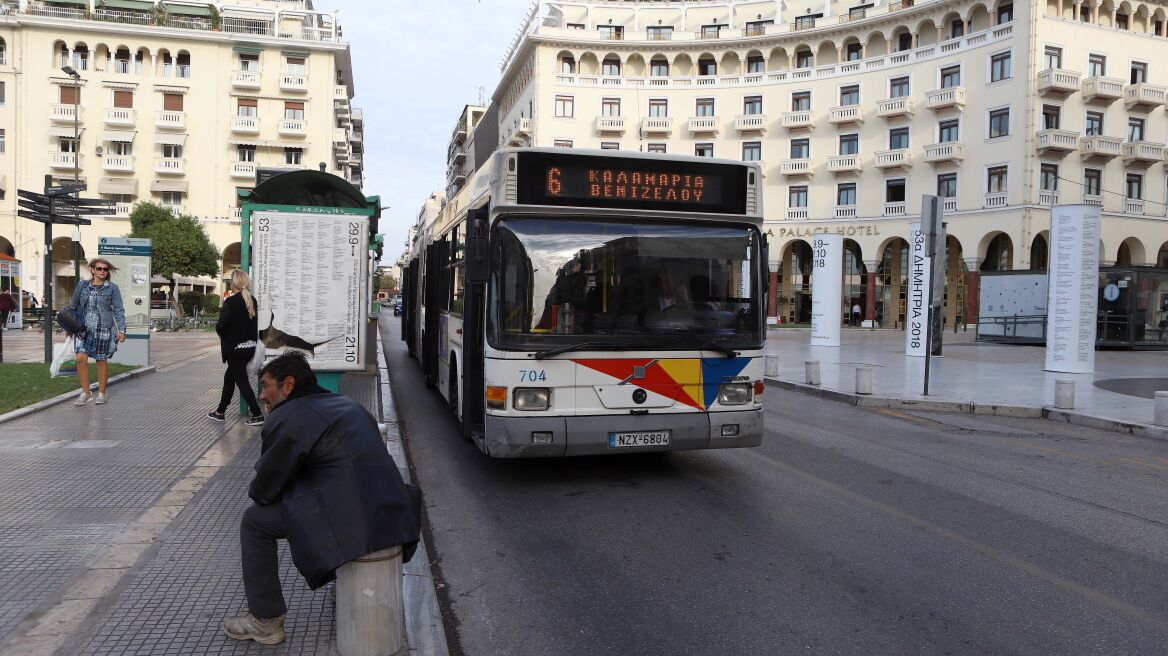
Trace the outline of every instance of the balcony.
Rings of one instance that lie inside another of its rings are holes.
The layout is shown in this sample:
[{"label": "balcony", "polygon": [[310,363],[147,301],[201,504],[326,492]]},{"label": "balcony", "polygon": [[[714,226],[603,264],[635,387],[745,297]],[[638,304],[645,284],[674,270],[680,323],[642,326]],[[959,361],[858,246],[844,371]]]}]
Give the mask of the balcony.
[{"label": "balcony", "polygon": [[788,159],[780,160],[779,165],[779,172],[781,175],[790,176],[811,175],[813,168],[813,161],[809,158],[800,158],[798,159]]},{"label": "balcony", "polygon": [[857,206],[853,205],[848,205],[846,206],[836,206],[834,209],[834,219],[853,219],[857,217]]},{"label": "balcony", "polygon": [[1128,214],[1144,214],[1144,203],[1143,199],[1127,198],[1125,200],[1124,212]]},{"label": "balcony", "polygon": [[859,123],[863,122],[863,112],[859,105],[851,105],[847,106],[833,107],[829,109],[829,123],[838,125],[843,124]]},{"label": "balcony", "polygon": [[161,174],[181,175],[185,175],[185,160],[182,158],[162,157],[156,159],[154,171]]},{"label": "balcony", "polygon": [[233,87],[243,89],[257,90],[261,88],[261,73],[258,71],[235,71],[233,77]]},{"label": "balcony", "polygon": [[847,155],[829,156],[828,160],[827,169],[831,173],[854,172],[860,172],[862,169],[862,159],[860,155],[856,154]]},{"label": "balcony", "polygon": [[1059,192],[1052,190],[1039,190],[1038,204],[1044,206],[1053,206],[1058,204],[1059,200]]},{"label": "balcony", "polygon": [[736,116],[734,122],[734,129],[738,132],[751,132],[755,131],[763,133],[767,132],[767,116],[764,114],[750,114]]},{"label": "balcony", "polygon": [[116,218],[128,218],[133,210],[133,203],[123,202],[115,203],[114,216]]},{"label": "balcony", "polygon": [[333,129],[332,141],[334,149],[341,148],[347,148],[348,142],[348,135],[346,130],[338,128]]},{"label": "balcony", "polygon": [[1007,206],[1007,192],[986,193],[983,200],[983,208],[999,208]]},{"label": "balcony", "polygon": [[168,111],[164,110],[157,112],[156,123],[156,127],[160,129],[166,129],[185,130],[185,112],[179,111]]},{"label": "balcony", "polygon": [[134,168],[134,156],[108,154],[103,157],[103,168],[106,171],[119,172],[133,172]]},{"label": "balcony", "polygon": [[[75,153],[68,153],[56,152],[50,154],[49,167],[56,169],[75,169]],[[84,167],[84,159],[82,156],[80,169]]]},{"label": "balcony", "polygon": [[903,201],[898,202],[886,202],[883,206],[883,216],[888,217],[907,216],[907,203]]},{"label": "balcony", "polygon": [[702,116],[700,117],[690,117],[687,123],[688,131],[692,134],[696,134],[707,133],[716,135],[718,133],[719,119],[715,116]]},{"label": "balcony", "polygon": [[230,207],[231,213],[231,221],[238,223],[242,222],[242,207]]},{"label": "balcony", "polygon": [[809,218],[809,210],[805,207],[791,207],[786,209],[785,216],[786,220],[805,220]]},{"label": "balcony", "polygon": [[294,92],[308,92],[308,76],[305,74],[294,74],[286,73],[281,76],[280,87],[281,91]]},{"label": "balcony", "polygon": [[232,119],[232,131],[237,133],[246,134],[258,134],[260,131],[260,121],[258,117],[254,116],[234,116]]},{"label": "balcony", "polygon": [[623,134],[626,130],[626,124],[625,117],[619,116],[598,116],[596,119],[596,131],[602,133],[619,133]]},{"label": "balcony", "polygon": [[1039,153],[1048,151],[1061,152],[1065,152],[1077,150],[1079,141],[1079,133],[1071,131],[1054,129],[1045,129],[1037,132],[1036,147]]},{"label": "balcony", "polygon": [[1122,143],[1122,154],[1125,162],[1149,163],[1162,162],[1164,159],[1165,144],[1142,141]]},{"label": "balcony", "polygon": [[1122,79],[1095,76],[1085,78],[1082,83],[1082,92],[1084,101],[1101,101],[1110,102],[1124,96],[1124,83]]},{"label": "balcony", "polygon": [[1087,204],[1101,206],[1103,205],[1103,200],[1101,195],[1084,193],[1083,196],[1083,204]]},{"label": "balcony", "polygon": [[962,87],[949,87],[925,92],[925,97],[926,107],[931,110],[937,111],[952,108],[963,108],[966,103],[966,90]]},{"label": "balcony", "polygon": [[780,120],[782,127],[789,129],[812,128],[814,120],[813,113],[808,109],[803,111],[798,111],[784,112],[781,116]]},{"label": "balcony", "polygon": [[640,127],[642,134],[663,134],[667,135],[672,133],[672,117],[648,117],[642,119]]},{"label": "balcony", "polygon": [[879,151],[875,153],[875,166],[880,169],[901,168],[909,168],[912,164],[912,154],[910,150],[906,149],[894,149],[892,150]]},{"label": "balcony", "polygon": [[1065,95],[1074,93],[1081,89],[1081,76],[1079,72],[1060,69],[1047,69],[1039,72],[1038,83],[1038,92],[1043,95]]},{"label": "balcony", "polygon": [[286,118],[279,121],[278,132],[283,135],[294,136],[302,136],[306,135],[306,121],[303,119],[288,119]]},{"label": "balcony", "polygon": [[911,116],[914,111],[914,103],[912,99],[908,97],[901,97],[881,100],[877,104],[877,116],[885,119]]},{"label": "balcony", "polygon": [[1129,84],[1124,88],[1125,105],[1129,108],[1137,108],[1149,110],[1164,106],[1167,87],[1145,83]]},{"label": "balcony", "polygon": [[[75,111],[76,106],[72,105],[67,105],[57,104],[50,107],[50,120],[58,122],[62,122],[70,124],[74,124],[74,119],[77,115]],[[84,117],[80,116],[79,122],[84,122]]]},{"label": "balcony", "polygon": [[342,101],[346,103],[349,101],[348,87],[344,85],[336,85],[334,88],[334,101]]},{"label": "balcony", "polygon": [[136,110],[129,108],[107,108],[105,112],[104,123],[111,126],[121,126],[132,127],[136,125]]},{"label": "balcony", "polygon": [[958,208],[957,203],[957,199],[950,197],[944,197],[943,200],[943,212],[949,213],[956,212]]},{"label": "balcony", "polygon": [[237,162],[239,161],[230,163],[230,175],[234,178],[250,178],[254,179],[256,174],[256,164],[253,162]]},{"label": "balcony", "polygon": [[924,146],[924,160],[929,163],[935,164],[949,162],[958,162],[964,159],[964,144],[960,142],[944,142],[946,143],[931,144]]},{"label": "balcony", "polygon": [[1116,137],[1098,136],[1088,136],[1080,138],[1079,147],[1080,154],[1083,158],[1096,157],[1109,159],[1119,156],[1122,152],[1122,140]]},{"label": "balcony", "polygon": [[513,125],[508,134],[506,141],[508,145],[517,146],[529,145],[533,137],[534,121],[529,118],[521,118]]}]

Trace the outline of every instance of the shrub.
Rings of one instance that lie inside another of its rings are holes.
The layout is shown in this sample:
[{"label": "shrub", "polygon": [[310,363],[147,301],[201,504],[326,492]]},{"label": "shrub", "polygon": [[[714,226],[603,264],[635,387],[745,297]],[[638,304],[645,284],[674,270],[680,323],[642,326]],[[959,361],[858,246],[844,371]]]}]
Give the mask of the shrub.
[{"label": "shrub", "polygon": [[217,313],[220,305],[220,297],[218,294],[210,293],[204,295],[202,298],[202,309],[204,314],[213,314]]},{"label": "shrub", "polygon": [[194,307],[202,307],[203,299],[203,294],[192,291],[180,292],[179,297],[179,301],[183,311],[184,316],[190,316],[194,314]]}]

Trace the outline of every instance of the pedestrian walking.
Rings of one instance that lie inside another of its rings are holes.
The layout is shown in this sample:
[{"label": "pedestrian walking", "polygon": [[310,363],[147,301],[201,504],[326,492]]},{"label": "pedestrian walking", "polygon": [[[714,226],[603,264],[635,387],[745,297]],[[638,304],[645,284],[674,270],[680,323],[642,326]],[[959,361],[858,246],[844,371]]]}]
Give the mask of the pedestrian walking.
[{"label": "pedestrian walking", "polygon": [[860,306],[858,303],[854,303],[851,309],[852,325],[854,327],[860,325],[861,319],[861,315],[862,311]]},{"label": "pedestrian walking", "polygon": [[19,310],[19,305],[16,300],[8,290],[0,291],[0,329],[7,331],[8,327],[9,313]]},{"label": "pedestrian walking", "polygon": [[39,301],[35,295],[30,292],[29,297],[30,308],[39,308]]},{"label": "pedestrian walking", "polygon": [[287,608],[281,589],[277,541],[286,538],[294,564],[313,590],[335,579],[335,570],[353,559],[402,544],[403,560],[410,560],[419,538],[420,508],[415,496],[408,490],[384,444],[375,419],[356,401],[320,387],[303,354],[292,352],[273,359],[260,371],[261,399],[270,414],[262,431],[261,453],[248,494],[255,503],[244,511],[240,526],[242,573],[249,612],[225,621],[222,629],[230,638],[276,645],[285,639],[283,620]]},{"label": "pedestrian walking", "polygon": [[225,422],[225,413],[232,399],[234,388],[238,389],[249,410],[250,415],[245,424],[253,427],[264,424],[264,418],[249,380],[247,366],[254,356],[257,345],[258,324],[257,319],[257,302],[249,290],[251,278],[244,272],[236,268],[231,274],[229,286],[234,293],[223,301],[220,307],[216,330],[221,342],[221,356],[227,368],[224,374],[221,398],[218,407],[206,415],[213,421]]},{"label": "pedestrian walking", "polygon": [[[123,303],[119,287],[109,279],[117,269],[109,261],[102,258],[93,258],[88,265],[92,278],[79,282],[74,291],[70,305],[82,320],[84,328],[80,335],[74,335],[74,347],[81,392],[73,404],[79,406],[84,405],[92,399],[96,405],[107,403],[106,390],[109,372],[108,360],[115,352],[118,344],[125,340],[126,323]],[[98,377],[98,392],[94,395],[90,393],[88,362],[90,358],[96,361]]]}]

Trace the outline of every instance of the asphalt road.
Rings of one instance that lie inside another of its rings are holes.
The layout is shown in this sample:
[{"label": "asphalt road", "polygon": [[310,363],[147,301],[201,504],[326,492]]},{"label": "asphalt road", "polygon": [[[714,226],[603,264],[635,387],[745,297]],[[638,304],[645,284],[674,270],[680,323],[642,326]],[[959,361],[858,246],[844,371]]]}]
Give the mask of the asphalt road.
[{"label": "asphalt road", "polygon": [[408,359],[394,323],[386,354],[411,461],[426,497],[428,537],[452,654],[1165,654],[1168,646],[1168,444],[1038,420],[1013,420],[957,415],[870,411],[768,387],[765,442],[753,449],[552,460],[490,460],[460,438],[440,395],[425,388],[416,361]]}]

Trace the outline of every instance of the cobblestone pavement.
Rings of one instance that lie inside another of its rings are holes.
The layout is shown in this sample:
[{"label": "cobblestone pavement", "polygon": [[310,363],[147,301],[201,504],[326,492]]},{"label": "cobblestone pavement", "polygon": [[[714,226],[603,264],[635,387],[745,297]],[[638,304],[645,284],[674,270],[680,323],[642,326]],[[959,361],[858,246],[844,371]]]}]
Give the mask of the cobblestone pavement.
[{"label": "cobblestone pavement", "polygon": [[[205,352],[218,352],[219,342],[214,332],[191,332],[168,332],[154,333],[150,339],[151,357],[150,364],[160,369]],[[4,363],[24,362],[44,362],[44,333],[39,330],[10,330],[3,333]],[[64,338],[64,334],[58,331],[54,336],[54,343],[60,343]]]}]

